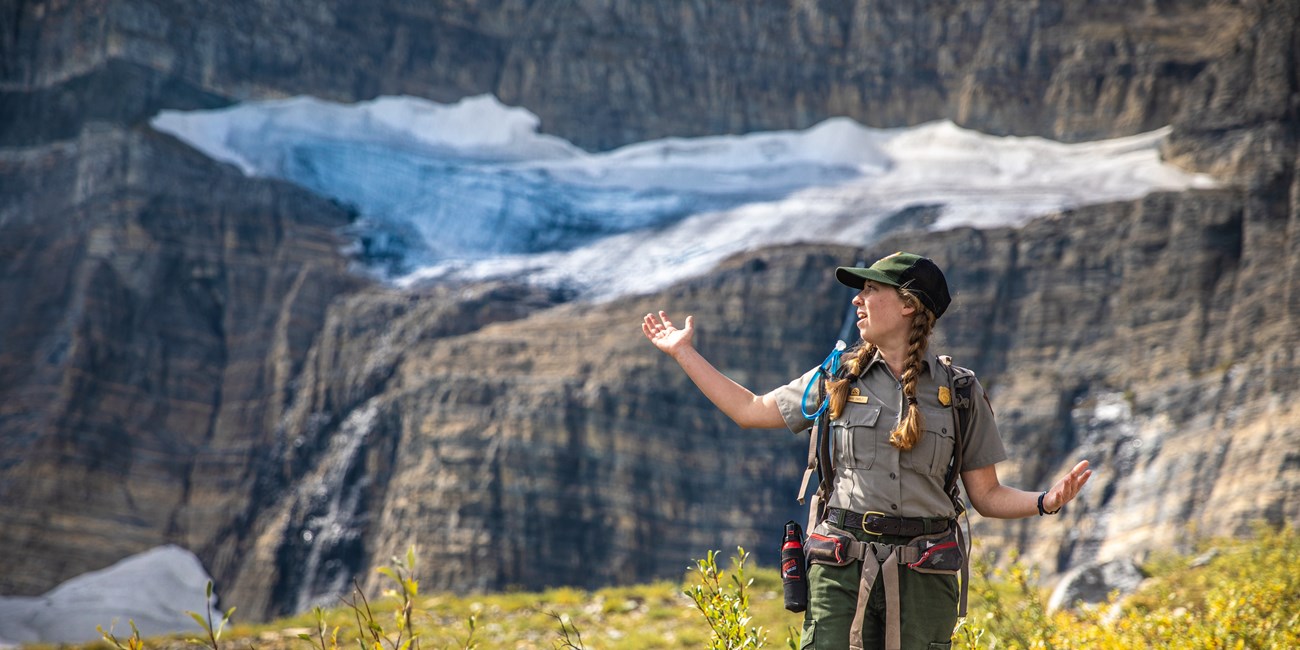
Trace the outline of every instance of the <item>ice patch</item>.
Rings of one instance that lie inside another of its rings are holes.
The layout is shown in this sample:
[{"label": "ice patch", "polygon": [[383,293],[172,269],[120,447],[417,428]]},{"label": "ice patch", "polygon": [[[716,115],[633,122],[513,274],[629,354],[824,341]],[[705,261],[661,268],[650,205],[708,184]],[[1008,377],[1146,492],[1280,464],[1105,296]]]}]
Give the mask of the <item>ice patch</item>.
[{"label": "ice patch", "polygon": [[537,132],[541,120],[523,108],[505,106],[489,95],[445,105],[409,97],[387,97],[347,106],[310,98],[248,103],[215,111],[161,112],[151,124],[252,175],[283,178],[358,208],[362,218],[356,233],[361,256],[399,285],[450,277],[476,279],[513,275],[524,281],[562,285],[595,299],[654,290],[709,269],[728,255],[758,247],[801,242],[867,245],[891,216],[926,212],[925,228],[1018,226],[1035,217],[1088,204],[1137,199],[1150,192],[1215,186],[1208,177],[1192,175],[1159,160],[1159,146],[1169,129],[1106,141],[1070,145],[1034,137],[994,137],[940,122],[899,129],[872,129],[846,118],[829,119],[805,130],[647,141],[600,153],[588,153],[564,140]]},{"label": "ice patch", "polygon": [[129,621],[133,620],[144,637],[184,631],[199,632],[195,622],[185,611],[206,614],[205,587],[210,578],[197,558],[190,552],[174,545],[166,545],[129,557],[104,569],[84,574],[70,580],[39,597],[0,597],[0,647],[29,643],[80,643],[100,639],[96,626],[115,632],[120,639],[130,636]]}]

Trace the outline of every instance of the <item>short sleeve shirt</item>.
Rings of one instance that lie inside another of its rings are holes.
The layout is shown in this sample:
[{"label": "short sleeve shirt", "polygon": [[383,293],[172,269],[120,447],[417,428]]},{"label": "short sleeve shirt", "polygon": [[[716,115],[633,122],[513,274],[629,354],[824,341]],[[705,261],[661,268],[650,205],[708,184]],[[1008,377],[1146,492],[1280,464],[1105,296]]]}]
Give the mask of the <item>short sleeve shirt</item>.
[{"label": "short sleeve shirt", "polygon": [[[878,354],[850,387],[852,396],[838,418],[830,422],[831,453],[835,468],[835,480],[829,505],[861,513],[875,512],[908,517],[950,517],[955,515],[951,501],[943,489],[956,438],[953,407],[941,402],[939,388],[949,388],[949,370],[935,356],[926,360],[917,387],[917,401],[922,414],[924,434],[912,449],[904,452],[889,443],[890,432],[897,427],[904,398],[901,385]],[[976,380],[973,385],[969,429],[963,441],[963,470],[978,469],[1007,459],[985,390]],[[817,387],[807,392],[807,405],[804,401],[805,389],[817,373],[816,368],[773,392],[787,427],[795,433],[809,429],[813,421],[804,414],[815,412],[819,396]]]}]

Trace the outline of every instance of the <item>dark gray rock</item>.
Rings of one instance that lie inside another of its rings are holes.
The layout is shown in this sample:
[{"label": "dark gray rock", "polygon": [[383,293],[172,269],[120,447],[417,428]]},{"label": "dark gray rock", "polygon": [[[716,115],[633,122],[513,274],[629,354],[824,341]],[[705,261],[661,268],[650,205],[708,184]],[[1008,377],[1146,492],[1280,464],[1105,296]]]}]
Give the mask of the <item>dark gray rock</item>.
[{"label": "dark gray rock", "polygon": [[1048,611],[1056,611],[1062,609],[1073,609],[1081,605],[1094,605],[1108,602],[1114,597],[1122,597],[1135,592],[1147,577],[1133,560],[1118,559],[1100,563],[1089,563],[1078,567],[1065,574],[1053,591],[1048,603]]}]

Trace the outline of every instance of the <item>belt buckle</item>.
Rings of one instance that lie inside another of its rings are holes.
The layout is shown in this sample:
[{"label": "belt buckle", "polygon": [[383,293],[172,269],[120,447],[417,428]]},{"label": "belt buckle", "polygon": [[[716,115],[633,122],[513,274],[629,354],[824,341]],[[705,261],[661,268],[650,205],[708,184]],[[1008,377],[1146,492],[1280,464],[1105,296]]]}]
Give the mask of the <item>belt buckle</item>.
[{"label": "belt buckle", "polygon": [[860,526],[866,534],[877,536],[882,536],[884,533],[879,533],[868,530],[867,527],[868,517],[872,515],[878,515],[882,517],[888,516],[884,512],[871,511],[863,513]]}]

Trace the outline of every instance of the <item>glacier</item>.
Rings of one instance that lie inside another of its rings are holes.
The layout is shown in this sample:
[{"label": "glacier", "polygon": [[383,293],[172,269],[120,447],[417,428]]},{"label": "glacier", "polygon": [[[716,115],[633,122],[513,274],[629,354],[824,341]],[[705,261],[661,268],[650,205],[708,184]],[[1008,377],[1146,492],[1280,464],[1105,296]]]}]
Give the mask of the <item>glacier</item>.
[{"label": "glacier", "polygon": [[445,105],[413,97],[384,97],[354,104],[340,104],[309,97],[243,103],[219,110],[159,112],[150,125],[249,175],[288,180],[355,208],[354,252],[373,273],[400,287],[438,281],[500,277],[570,289],[577,297],[593,300],[653,291],[709,269],[728,255],[763,246],[801,242],[866,245],[913,214],[928,216],[915,227],[932,228],[1016,226],[1043,215],[1089,204],[1136,199],[1150,192],[1215,187],[1209,176],[1190,174],[1159,159],[1159,146],[1169,129],[1104,141],[1068,144],[1035,137],[994,137],[944,121],[893,129],[874,129],[840,116],[801,130],[645,141],[605,152],[589,152],[541,130],[540,118],[523,108],[506,106],[489,94]]}]

